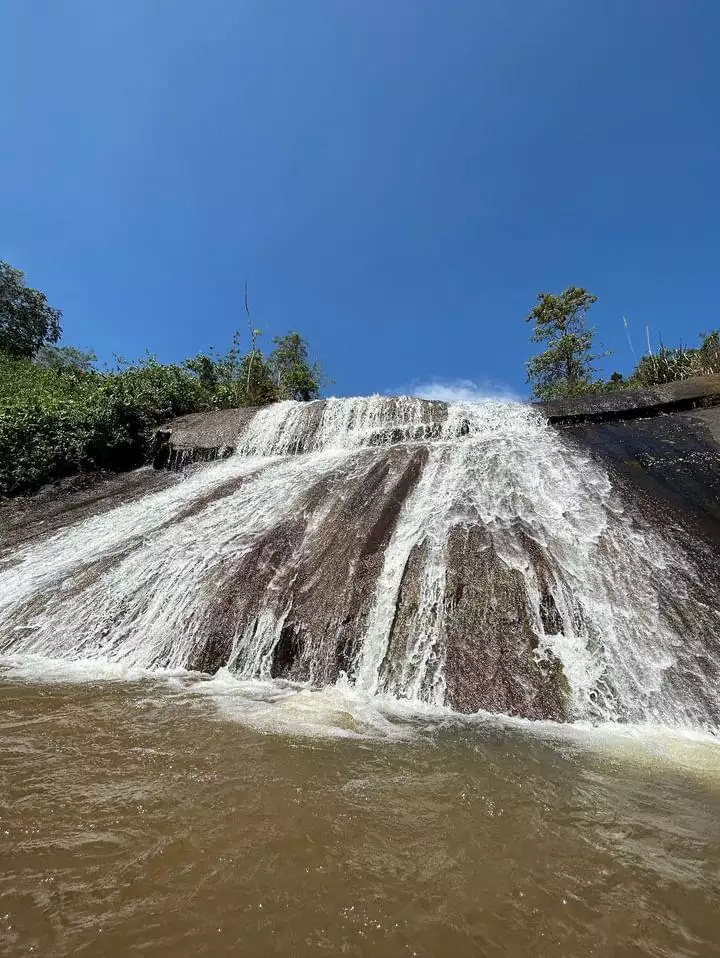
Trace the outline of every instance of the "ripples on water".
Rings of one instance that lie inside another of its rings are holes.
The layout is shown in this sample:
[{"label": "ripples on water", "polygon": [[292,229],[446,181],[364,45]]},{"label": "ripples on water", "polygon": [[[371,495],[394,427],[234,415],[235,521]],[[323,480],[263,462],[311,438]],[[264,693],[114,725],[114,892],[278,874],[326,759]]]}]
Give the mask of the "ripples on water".
[{"label": "ripples on water", "polygon": [[648,729],[564,727],[405,709],[396,703],[363,699],[343,687],[315,692],[288,685],[240,683],[225,675],[209,680],[183,673],[154,677],[85,666],[52,665],[25,660],[6,661],[0,682],[3,782],[1,794],[0,946],[7,955],[314,955],[319,953],[382,956],[706,956],[720,954],[720,750],[713,740]]}]

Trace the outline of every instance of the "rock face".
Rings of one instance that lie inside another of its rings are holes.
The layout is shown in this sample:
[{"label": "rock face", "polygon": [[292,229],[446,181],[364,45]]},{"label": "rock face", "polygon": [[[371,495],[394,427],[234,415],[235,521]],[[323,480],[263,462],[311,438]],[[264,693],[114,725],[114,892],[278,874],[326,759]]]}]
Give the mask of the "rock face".
[{"label": "rock face", "polygon": [[705,405],[716,405],[720,399],[720,375],[691,378],[646,389],[625,390],[565,399],[560,399],[534,404],[537,410],[554,422],[589,420],[598,421],[602,420],[627,419],[637,416],[646,416],[664,412],[673,412]]},{"label": "rock face", "polygon": [[[307,490],[301,507],[285,517],[255,541],[252,549],[226,568],[210,607],[210,626],[191,658],[190,667],[213,672],[231,659],[234,638],[271,609],[282,622],[277,643],[272,647],[269,668],[270,677],[311,682],[319,686],[337,681],[340,671],[349,672],[358,653],[358,641],[364,627],[385,552],[402,505],[419,477],[425,454],[423,449],[391,448],[381,456],[367,456],[358,481],[347,485],[340,470],[324,476]],[[235,654],[235,666],[242,670],[250,665],[254,647],[248,642]],[[342,496],[331,496],[332,485],[341,483],[346,487]],[[283,604],[293,597],[287,613]]]},{"label": "rock face", "polygon": [[621,418],[609,421],[593,422],[567,420],[558,428],[590,451],[608,467],[636,507],[644,502],[643,511],[654,510],[654,522],[668,522],[667,509],[676,513],[676,521],[692,522],[695,532],[720,543],[720,406],[706,408],[684,409],[642,418]]},{"label": "rock face", "polygon": [[121,505],[162,490],[177,483],[180,477],[167,472],[159,472],[147,467],[124,473],[91,473],[79,475],[51,484],[32,496],[0,501],[0,555],[33,539],[40,538],[116,508]]},{"label": "rock face", "polygon": [[708,401],[720,402],[720,377],[711,377],[698,389],[685,382],[675,393],[680,397],[677,406],[665,406],[663,412],[639,417],[634,407],[629,416],[593,421],[582,417],[564,418],[557,427],[561,435],[588,452],[606,468],[624,508],[637,527],[655,530],[685,558],[688,570],[658,589],[657,595],[662,617],[679,637],[673,655],[674,663],[664,674],[664,693],[691,704],[686,724],[702,724],[716,729],[720,727],[720,632],[718,628],[720,588],[720,405],[707,405]]},{"label": "rock face", "polygon": [[176,419],[156,432],[154,466],[158,469],[166,468],[180,470],[195,462],[205,462],[225,457],[233,453],[239,437],[256,412],[252,407],[191,414]]},{"label": "rock face", "polygon": [[239,676],[323,685],[343,680],[358,689],[471,712],[485,710],[536,719],[605,718],[707,727],[720,725],[716,688],[720,672],[720,408],[720,383],[704,381],[646,393],[549,404],[540,409],[508,403],[452,404],[397,398],[337,400],[200,414],[172,422],[157,435],[158,467],[64,495],[61,508],[42,498],[0,513],[8,544],[0,556],[5,584],[0,600],[0,650],[113,660],[144,668],[189,668],[212,673],[225,666]]}]

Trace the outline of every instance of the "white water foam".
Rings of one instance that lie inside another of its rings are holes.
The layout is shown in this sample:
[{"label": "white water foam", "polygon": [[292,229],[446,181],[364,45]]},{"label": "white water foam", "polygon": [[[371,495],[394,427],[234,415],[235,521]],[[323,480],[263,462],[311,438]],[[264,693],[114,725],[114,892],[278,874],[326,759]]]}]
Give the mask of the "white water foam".
[{"label": "white water foam", "polygon": [[318,748],[334,740],[360,740],[368,743],[401,744],[438,739],[471,744],[478,738],[491,743],[497,735],[504,744],[507,734],[546,744],[573,762],[577,753],[594,753],[600,761],[656,773],[682,774],[706,788],[720,791],[720,742],[716,736],[704,732],[644,724],[533,721],[485,712],[463,716],[447,708],[382,694],[372,695],[343,682],[319,689],[291,682],[243,680],[223,668],[213,677],[180,670],[144,670],[95,659],[70,661],[29,655],[0,656],[0,681],[39,685],[112,685],[141,690],[140,704],[150,709],[161,708],[172,702],[201,707],[205,716],[263,734],[283,736]]},{"label": "white water foam", "polygon": [[[370,450],[398,442],[426,445],[428,454],[420,479],[405,501],[385,555],[354,675],[359,695],[387,695],[438,708],[446,703],[444,613],[448,537],[455,526],[481,525],[487,531],[500,558],[523,574],[528,611],[539,644],[535,655],[559,657],[570,686],[574,715],[612,720],[623,714],[633,720],[688,727],[704,725],[701,703],[663,694],[664,673],[676,664],[678,647],[701,647],[702,635],[678,634],[662,615],[659,599],[662,590],[680,590],[693,573],[677,546],[635,526],[624,514],[603,468],[565,442],[532,408],[512,403],[452,403],[446,409],[411,397],[373,398],[278,404],[259,411],[238,439],[236,456],[198,471],[178,484],[19,548],[4,571],[0,608],[0,649],[57,658],[106,662],[132,669],[186,667],[196,644],[216,576],[226,562],[251,553],[256,542],[301,508],[307,490],[333,473],[355,480],[368,468]],[[414,547],[426,548],[413,643],[389,675],[383,670],[402,578]],[[288,605],[269,609],[235,638],[235,660],[242,659],[244,679],[266,679]],[[543,550],[553,571],[550,589],[562,628],[548,633],[542,617],[542,590],[527,542]],[[212,498],[227,483],[235,484],[226,494]],[[332,494],[344,494],[341,480]],[[345,695],[339,687],[325,696]]]}]

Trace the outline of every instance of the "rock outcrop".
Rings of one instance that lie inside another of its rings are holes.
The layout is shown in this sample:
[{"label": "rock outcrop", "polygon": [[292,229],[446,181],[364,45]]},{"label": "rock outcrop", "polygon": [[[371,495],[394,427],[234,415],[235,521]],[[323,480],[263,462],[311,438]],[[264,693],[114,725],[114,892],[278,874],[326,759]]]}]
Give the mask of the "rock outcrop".
[{"label": "rock outcrop", "polygon": [[341,679],[364,689],[472,712],[483,710],[540,719],[603,718],[720,726],[717,692],[720,664],[720,381],[711,377],[652,390],[553,403],[536,408],[497,403],[484,406],[377,397],[196,414],[172,422],[157,433],[157,467],[51,496],[40,497],[0,509],[6,589],[0,600],[0,649],[69,657],[100,656],[146,668],[230,669],[240,676],[324,685]]}]

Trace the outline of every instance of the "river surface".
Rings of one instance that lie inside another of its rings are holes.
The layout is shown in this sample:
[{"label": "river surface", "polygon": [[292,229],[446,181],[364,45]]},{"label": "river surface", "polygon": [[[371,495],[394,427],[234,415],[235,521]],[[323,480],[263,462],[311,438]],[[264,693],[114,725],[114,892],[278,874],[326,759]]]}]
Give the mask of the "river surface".
[{"label": "river surface", "polygon": [[6,661],[0,670],[2,787],[0,793],[0,952],[4,955],[302,956],[326,953],[365,956],[720,956],[720,748],[712,739],[653,730],[573,727],[416,711],[362,701],[341,688],[319,691],[181,674],[156,677],[77,670],[24,661]]}]

